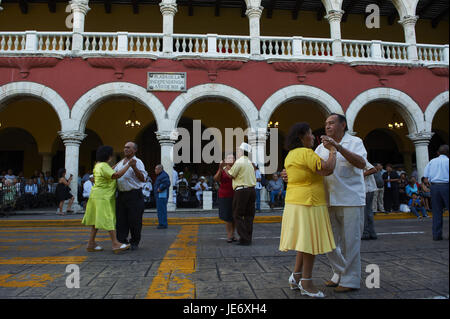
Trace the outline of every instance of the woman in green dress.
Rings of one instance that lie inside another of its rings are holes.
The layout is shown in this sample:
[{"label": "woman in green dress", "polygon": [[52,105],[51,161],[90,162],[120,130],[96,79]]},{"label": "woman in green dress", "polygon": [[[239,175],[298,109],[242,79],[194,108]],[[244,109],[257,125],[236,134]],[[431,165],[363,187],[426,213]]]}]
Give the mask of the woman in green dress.
[{"label": "woman in green dress", "polygon": [[116,180],[124,175],[129,168],[134,165],[135,160],[131,159],[122,170],[115,172],[109,164],[113,157],[113,148],[109,146],[102,146],[97,150],[96,157],[97,162],[93,170],[94,182],[86,207],[86,211],[82,223],[87,226],[92,226],[87,247],[88,252],[102,251],[104,249],[96,243],[95,239],[98,229],[108,230],[112,243],[112,248],[115,253],[128,249],[131,245],[127,244],[122,244],[117,240],[115,227],[116,221],[115,204]]}]

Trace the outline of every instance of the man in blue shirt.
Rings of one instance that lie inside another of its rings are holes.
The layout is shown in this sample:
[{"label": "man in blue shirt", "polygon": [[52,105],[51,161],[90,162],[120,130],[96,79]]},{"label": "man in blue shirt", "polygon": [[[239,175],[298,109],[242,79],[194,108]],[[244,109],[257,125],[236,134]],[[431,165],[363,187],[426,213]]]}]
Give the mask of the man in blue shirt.
[{"label": "man in blue shirt", "polygon": [[444,207],[448,209],[449,205],[449,145],[441,145],[438,150],[438,157],[430,161],[426,166],[424,172],[424,177],[427,178],[431,185],[432,217],[433,224],[432,226],[433,240],[442,240],[443,214]]},{"label": "man in blue shirt", "polygon": [[283,201],[286,193],[284,189],[284,187],[283,180],[279,178],[278,174],[274,172],[273,177],[274,178],[268,182],[267,188],[270,193],[270,207],[273,208],[275,204],[275,197],[280,197]]},{"label": "man in blue shirt", "polygon": [[157,176],[154,185],[154,191],[156,203],[158,220],[159,224],[157,228],[160,229],[164,229],[168,227],[167,216],[167,206],[169,194],[170,181],[170,177],[164,170],[163,166],[159,163],[155,168],[155,172]]}]

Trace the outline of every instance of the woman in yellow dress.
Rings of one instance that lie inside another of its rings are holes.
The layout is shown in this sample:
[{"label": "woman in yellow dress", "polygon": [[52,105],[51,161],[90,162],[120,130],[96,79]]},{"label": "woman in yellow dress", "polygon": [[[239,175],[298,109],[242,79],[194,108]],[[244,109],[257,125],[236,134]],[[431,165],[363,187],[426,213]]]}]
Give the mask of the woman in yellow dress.
[{"label": "woman in yellow dress", "polygon": [[336,248],[328,213],[323,177],[332,174],[336,163],[336,149],[329,145],[330,155],[327,161],[323,161],[312,149],[314,142],[314,137],[308,124],[303,122],[292,126],[286,140],[286,147],[289,151],[284,164],[288,179],[282,223],[279,251],[297,250],[296,262],[294,270],[289,279],[290,289],[300,289],[302,295],[321,298],[325,295],[312,284],[312,273],[315,255],[327,253]]},{"label": "woman in yellow dress", "polygon": [[117,240],[115,227],[116,223],[115,203],[116,185],[116,180],[124,175],[129,168],[135,164],[136,160],[130,160],[122,170],[115,172],[109,164],[113,157],[113,148],[109,146],[102,146],[97,150],[96,157],[97,162],[93,170],[94,182],[86,207],[86,211],[82,223],[87,226],[92,226],[87,247],[88,252],[102,251],[104,249],[96,243],[95,239],[98,229],[108,230],[112,243],[112,248],[115,253],[128,249],[131,246],[127,244],[122,244]]}]

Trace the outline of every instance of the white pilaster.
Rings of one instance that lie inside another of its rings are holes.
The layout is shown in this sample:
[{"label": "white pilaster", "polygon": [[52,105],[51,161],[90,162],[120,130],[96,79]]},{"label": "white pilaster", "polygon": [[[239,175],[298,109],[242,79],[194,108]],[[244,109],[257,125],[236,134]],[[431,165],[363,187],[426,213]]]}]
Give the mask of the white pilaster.
[{"label": "white pilaster", "polygon": [[160,4],[160,10],[162,14],[163,18],[163,53],[173,53],[173,35],[174,21],[174,17],[177,11],[177,5],[175,0],[163,0]]},{"label": "white pilaster", "polygon": [[415,145],[416,155],[416,162],[419,181],[423,175],[425,167],[429,161],[428,148],[429,143],[434,133],[432,132],[427,132],[424,131],[416,133],[410,134],[408,136]]},{"label": "white pilaster", "polygon": [[[265,161],[266,145],[266,141],[269,135],[266,128],[258,128],[257,130],[253,130],[249,132],[248,137],[248,141],[252,148],[252,162],[257,164],[262,175],[266,174],[265,173]],[[261,209],[269,208],[269,205],[267,203],[267,193],[264,188],[261,191]]]},{"label": "white pilaster", "polygon": [[38,48],[38,42],[37,35],[37,31],[26,31],[26,41],[25,50],[31,52],[36,52]]},{"label": "white pilaster", "polygon": [[169,195],[167,207],[167,211],[176,211],[176,204],[173,203],[173,183],[172,172],[174,163],[173,162],[173,147],[177,139],[172,132],[168,131],[159,131],[155,133],[161,147],[161,163],[165,171],[169,176],[171,184],[169,190]]},{"label": "white pilaster", "polygon": [[417,47],[416,42],[416,37],[415,26],[418,19],[418,16],[404,16],[401,20],[397,21],[403,26],[405,37],[405,41],[408,45],[407,54],[408,52],[408,59],[413,61],[417,61],[418,59]]},{"label": "white pilaster", "polygon": [[[79,151],[80,145],[83,140],[87,135],[79,131],[74,130],[72,131],[59,131],[58,133],[63,141],[65,148],[65,167],[68,178],[72,173],[73,178],[70,184],[71,193],[72,193],[76,200],[78,192],[78,178],[79,156]],[[80,210],[75,200],[74,205],[74,211]]]},{"label": "white pilaster", "polygon": [[342,17],[344,13],[344,11],[340,10],[330,10],[325,17],[329,22],[330,26],[330,37],[333,41],[332,46],[333,56],[336,57],[342,57],[342,50],[341,31],[341,27],[340,25]]},{"label": "white pilaster", "polygon": [[82,50],[83,46],[83,38],[82,34],[84,31],[85,21],[85,17],[87,13],[90,9],[88,5],[89,0],[73,0],[69,2],[73,13],[73,33],[72,46],[72,50],[77,51]]},{"label": "white pilaster", "polygon": [[246,14],[249,20],[250,47],[250,55],[261,55],[260,48],[260,19],[263,9],[263,7],[259,5],[262,1],[248,1],[251,3],[247,3],[247,7]]}]

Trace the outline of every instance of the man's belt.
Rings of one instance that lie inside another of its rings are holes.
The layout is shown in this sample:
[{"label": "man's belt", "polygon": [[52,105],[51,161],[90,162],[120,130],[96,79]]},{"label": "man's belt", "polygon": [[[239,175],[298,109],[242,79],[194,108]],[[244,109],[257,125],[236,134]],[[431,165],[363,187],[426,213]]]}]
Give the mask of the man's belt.
[{"label": "man's belt", "polygon": [[250,186],[238,186],[233,190],[237,191],[238,190],[250,188],[254,188],[254,186],[248,187]]}]

